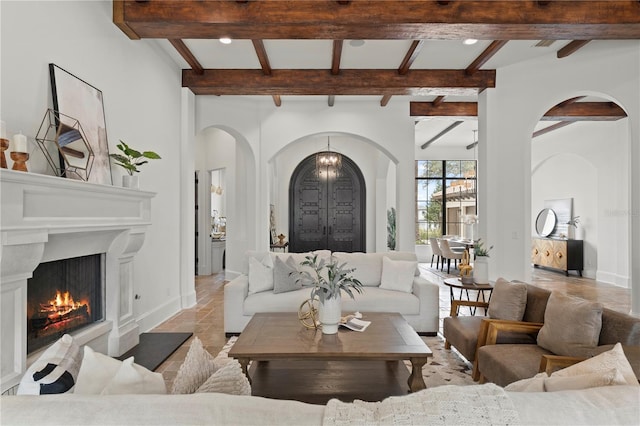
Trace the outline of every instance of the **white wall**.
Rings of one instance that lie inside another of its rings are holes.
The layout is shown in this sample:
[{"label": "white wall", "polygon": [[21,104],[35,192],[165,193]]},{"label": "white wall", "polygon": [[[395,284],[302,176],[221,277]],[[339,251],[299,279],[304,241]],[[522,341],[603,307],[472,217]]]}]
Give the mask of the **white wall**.
[{"label": "white wall", "polygon": [[[246,248],[266,250],[269,242],[268,227],[268,215],[271,196],[282,200],[288,198],[288,182],[291,175],[276,169],[284,163],[277,157],[282,153],[295,151],[296,161],[287,161],[286,166],[292,170],[305,156],[326,147],[326,138],[307,146],[301,142],[314,135],[347,135],[355,141],[343,146],[331,145],[359,163],[363,161],[365,172],[372,179],[367,182],[369,195],[369,181],[375,191],[378,156],[383,155],[398,165],[396,169],[396,192],[397,196],[399,250],[413,250],[414,197],[413,188],[414,135],[413,122],[409,115],[408,104],[396,104],[383,108],[369,102],[344,102],[331,108],[316,102],[295,101],[287,99],[280,108],[276,108],[271,101],[257,101],[220,97],[199,96],[197,100],[197,129],[203,129],[213,125],[222,127],[233,134],[235,138],[244,140],[256,159],[254,181],[249,181],[248,190],[255,187],[257,204],[255,217],[247,217],[247,223],[254,225],[256,240]],[[375,250],[379,224],[373,210],[367,213],[367,250]],[[279,232],[289,233],[285,225],[286,210],[279,208]],[[269,184],[276,175],[279,187],[274,188]],[[228,249],[227,258],[229,263],[233,262],[232,255]],[[242,209],[245,200],[240,200],[238,209]],[[369,159],[367,152],[375,154],[375,158]],[[235,252],[234,257],[243,255]]]},{"label": "white wall", "polygon": [[[152,224],[149,228],[144,245],[136,257],[134,276],[134,292],[141,297],[135,301],[134,311],[142,331],[146,331],[180,309],[180,198],[180,144],[181,79],[180,70],[150,41],[131,42],[111,21],[111,2],[30,2],[1,1],[1,116],[10,130],[22,130],[29,138],[31,157],[28,166],[32,172],[46,172],[46,162],[33,141],[47,108],[52,107],[48,63],[53,63],[102,90],[110,151],[114,153],[116,144],[121,138],[134,147],[157,151],[164,158],[145,165],[140,176],[142,189],[158,193],[152,201]],[[116,186],[121,186],[122,169],[112,168],[113,181]]]},{"label": "white wall", "polygon": [[[627,133],[628,118],[612,122],[579,122],[535,138],[532,143],[531,216],[533,220],[544,205],[544,200],[568,198],[573,198],[573,216],[580,216],[579,232],[584,240],[584,275],[601,281],[628,287],[630,283],[628,256],[629,239],[628,225],[622,216],[610,213],[616,211],[626,211],[629,207],[628,191],[630,179],[628,166],[626,160],[629,150],[629,142]],[[532,219],[532,235],[535,235],[534,224]]]},{"label": "white wall", "polygon": [[[634,41],[615,48],[599,50],[593,55],[587,47],[560,61],[552,54],[533,61],[497,70],[497,88],[483,91],[479,97],[479,198],[486,201],[480,204],[480,233],[484,240],[495,246],[490,267],[490,277],[495,278],[499,274],[512,279],[530,279],[529,265],[531,210],[531,134],[540,117],[554,105],[566,99],[580,95],[592,95],[616,101],[628,114],[630,145],[627,160],[631,166],[629,196],[630,202],[624,218],[628,225],[631,236],[627,258],[638,257],[640,246],[640,172],[637,166],[640,162],[640,42]],[[640,311],[640,262],[631,262],[632,300],[634,312]]]}]

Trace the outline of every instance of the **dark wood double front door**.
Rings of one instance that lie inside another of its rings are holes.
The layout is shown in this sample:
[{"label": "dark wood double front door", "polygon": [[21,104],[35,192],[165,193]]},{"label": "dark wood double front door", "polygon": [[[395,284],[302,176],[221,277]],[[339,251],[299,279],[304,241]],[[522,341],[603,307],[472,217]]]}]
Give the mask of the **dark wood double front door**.
[{"label": "dark wood double front door", "polygon": [[338,172],[328,169],[319,174],[316,169],[316,155],[314,154],[301,162],[293,173],[290,184],[290,211],[289,226],[290,242],[289,251],[294,252],[304,252],[322,249],[347,252],[365,251],[365,209],[366,193],[364,180],[361,171],[353,161],[346,157],[342,156],[342,166]]}]

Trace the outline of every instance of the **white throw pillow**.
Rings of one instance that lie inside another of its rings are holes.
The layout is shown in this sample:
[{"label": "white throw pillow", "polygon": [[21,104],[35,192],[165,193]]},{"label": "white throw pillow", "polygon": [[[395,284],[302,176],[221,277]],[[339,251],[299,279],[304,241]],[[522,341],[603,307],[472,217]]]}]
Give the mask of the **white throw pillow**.
[{"label": "white throw pillow", "polygon": [[76,394],[100,394],[121,368],[122,361],[116,359],[106,355],[96,352],[88,346],[84,346],[84,353],[74,392]]},{"label": "white throw pillow", "polygon": [[640,386],[638,381],[630,364],[624,353],[621,344],[619,342],[610,350],[581,362],[555,372],[550,376],[555,377],[565,377],[595,373],[602,373],[614,369],[618,370],[624,378],[628,385]]},{"label": "white throw pillow", "polygon": [[535,375],[534,377],[520,380],[512,383],[508,385],[504,388],[505,391],[514,392],[545,392],[544,383],[545,379],[549,377],[544,371]]},{"label": "white throw pillow", "polygon": [[164,379],[161,373],[155,373],[142,366],[134,363],[134,358],[130,357],[123,361],[117,373],[102,391],[101,395],[122,394],[166,394],[166,387]]},{"label": "white throw pillow", "polygon": [[222,393],[236,395],[251,395],[251,388],[248,379],[243,373],[238,360],[228,359],[223,361],[219,367],[196,391],[196,393],[202,393],[209,392]]},{"label": "white throw pillow", "polygon": [[413,286],[414,273],[417,266],[417,261],[395,261],[383,256],[381,283],[379,288],[390,290],[411,293]]},{"label": "white throw pillow", "polygon": [[273,276],[273,267],[270,256],[267,256],[261,261],[253,257],[249,259],[249,269],[248,280],[249,288],[248,293],[252,294],[265,291],[270,291],[274,289]]},{"label": "white throw pillow", "polygon": [[577,390],[603,386],[620,385],[627,385],[626,381],[620,372],[616,368],[608,370],[579,375],[562,377],[552,376],[545,379],[545,391],[550,392],[566,390]]},{"label": "white throw pillow", "polygon": [[44,351],[42,355],[28,368],[20,382],[17,392],[18,395],[32,395],[64,393],[70,391],[75,385],[81,362],[81,355],[79,346],[74,341],[71,335],[66,334]]},{"label": "white throw pillow", "polygon": [[191,345],[183,363],[180,367],[174,380],[171,392],[173,394],[187,394],[194,393],[215,371],[217,367],[214,361],[214,357],[204,348],[200,340],[196,335]]}]

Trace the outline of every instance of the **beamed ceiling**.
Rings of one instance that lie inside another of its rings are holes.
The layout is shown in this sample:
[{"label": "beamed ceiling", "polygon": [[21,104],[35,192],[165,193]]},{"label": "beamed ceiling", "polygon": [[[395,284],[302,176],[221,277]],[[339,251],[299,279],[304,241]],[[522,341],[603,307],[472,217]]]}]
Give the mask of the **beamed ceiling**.
[{"label": "beamed ceiling", "polygon": [[[483,90],[500,85],[495,69],[547,55],[555,55],[557,61],[586,50],[593,54],[605,54],[610,48],[640,39],[640,0],[539,1],[457,0],[447,1],[371,0],[253,0],[243,1],[175,0],[113,0],[113,21],[131,40],[152,39],[157,41],[182,69],[182,85],[189,88],[197,95],[244,96],[270,97],[276,106],[298,99],[315,99],[330,106],[355,99],[363,99],[378,103],[382,109],[395,97],[410,101],[410,114],[416,121],[416,144],[420,145],[449,128],[452,134],[465,132],[456,145],[466,144],[472,138],[470,128],[477,128],[477,94]],[[541,119],[548,123],[535,132],[541,134],[577,121],[611,121],[627,116],[620,108],[598,99],[573,98],[551,110]],[[464,45],[462,41],[469,38],[480,40],[474,45]],[[220,44],[221,36],[233,39],[230,45]],[[424,130],[420,137],[418,127]]]}]

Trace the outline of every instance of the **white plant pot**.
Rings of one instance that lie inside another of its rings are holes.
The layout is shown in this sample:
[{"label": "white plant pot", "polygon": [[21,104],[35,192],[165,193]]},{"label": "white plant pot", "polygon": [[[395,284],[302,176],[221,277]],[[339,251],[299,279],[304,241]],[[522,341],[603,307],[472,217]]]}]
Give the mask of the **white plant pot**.
[{"label": "white plant pot", "polygon": [[323,334],[335,334],[338,332],[338,328],[341,317],[341,297],[339,293],[334,297],[319,302],[319,320],[322,325],[322,330]]},{"label": "white plant pot", "polygon": [[128,175],[123,175],[123,180],[122,178],[123,183],[122,187],[134,189],[139,189],[139,182],[138,175],[130,175],[126,174]]},{"label": "white plant pot", "polygon": [[474,282],[477,284],[489,284],[488,271],[488,257],[484,256],[476,256],[476,258],[473,267],[473,272]]}]

